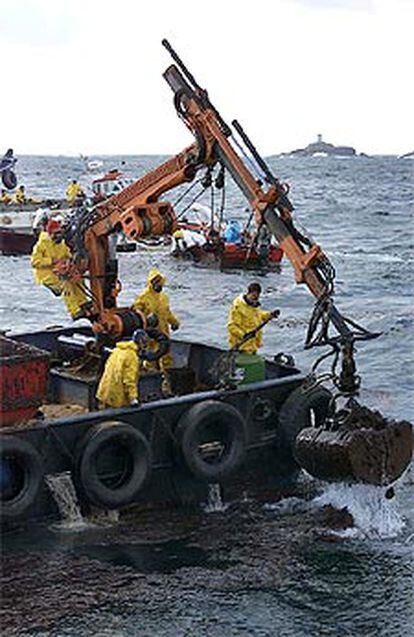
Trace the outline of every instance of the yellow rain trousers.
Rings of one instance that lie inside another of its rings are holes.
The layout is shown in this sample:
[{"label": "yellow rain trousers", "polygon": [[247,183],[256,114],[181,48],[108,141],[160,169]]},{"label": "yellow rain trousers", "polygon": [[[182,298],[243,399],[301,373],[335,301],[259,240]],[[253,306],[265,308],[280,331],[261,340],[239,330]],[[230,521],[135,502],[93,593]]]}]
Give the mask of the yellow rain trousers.
[{"label": "yellow rain trousers", "polygon": [[[265,320],[271,316],[271,312],[262,310],[260,308],[252,306],[245,302],[242,294],[234,300],[229,313],[227,326],[228,332],[228,340],[230,348],[236,346],[244,337],[247,333],[253,330]],[[239,348],[240,351],[252,354],[256,353],[261,346],[263,341],[262,330],[259,330],[256,335]]]},{"label": "yellow rain trousers", "polygon": [[63,295],[63,300],[72,318],[80,311],[82,305],[88,301],[87,297],[79,285],[70,281],[62,280],[53,272],[53,268],[57,261],[70,259],[71,253],[69,248],[63,240],[61,243],[55,243],[50,237],[47,232],[41,232],[38,240],[33,249],[31,259],[31,263],[34,270],[34,277],[37,284],[46,286],[57,296]]},{"label": "yellow rain trousers", "polygon": [[[133,304],[133,308],[142,312],[146,317],[154,313],[158,318],[158,329],[163,333],[168,336],[170,335],[170,326],[173,325],[179,326],[179,320],[172,312],[170,308],[169,299],[168,295],[162,291],[158,293],[153,290],[151,283],[154,279],[159,278],[164,285],[166,280],[157,268],[152,268],[149,273],[147,279],[147,285],[143,291],[138,295]],[[171,353],[168,353],[159,360],[159,367],[161,371],[165,371],[173,366],[173,359]]]},{"label": "yellow rain trousers", "polygon": [[138,345],[132,341],[118,343],[106,362],[104,372],[100,381],[97,392],[96,397],[103,407],[117,408],[130,405],[132,401],[138,399],[139,362],[138,355]]}]

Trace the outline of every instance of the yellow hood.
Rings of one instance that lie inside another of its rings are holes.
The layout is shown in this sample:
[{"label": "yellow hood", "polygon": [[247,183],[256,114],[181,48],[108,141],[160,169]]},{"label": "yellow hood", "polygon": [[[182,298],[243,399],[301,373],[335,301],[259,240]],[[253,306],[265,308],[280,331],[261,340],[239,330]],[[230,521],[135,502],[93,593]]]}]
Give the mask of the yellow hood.
[{"label": "yellow hood", "polygon": [[149,272],[147,278],[147,285],[150,286],[152,281],[157,278],[159,277],[161,279],[161,283],[164,285],[166,281],[166,279],[158,269],[159,268],[152,268]]}]

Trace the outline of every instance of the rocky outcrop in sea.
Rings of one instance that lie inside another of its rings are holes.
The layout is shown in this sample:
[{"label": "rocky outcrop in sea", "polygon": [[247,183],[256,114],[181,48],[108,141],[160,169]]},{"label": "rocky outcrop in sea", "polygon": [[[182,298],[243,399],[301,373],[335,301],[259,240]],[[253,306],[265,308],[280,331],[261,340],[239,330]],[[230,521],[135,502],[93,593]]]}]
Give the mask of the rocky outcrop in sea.
[{"label": "rocky outcrop in sea", "polygon": [[326,142],[322,140],[322,135],[319,134],[316,142],[309,143],[305,148],[296,149],[287,153],[282,153],[285,155],[310,156],[319,155],[350,156],[354,156],[357,154],[355,148],[348,146],[335,146],[334,144]]}]

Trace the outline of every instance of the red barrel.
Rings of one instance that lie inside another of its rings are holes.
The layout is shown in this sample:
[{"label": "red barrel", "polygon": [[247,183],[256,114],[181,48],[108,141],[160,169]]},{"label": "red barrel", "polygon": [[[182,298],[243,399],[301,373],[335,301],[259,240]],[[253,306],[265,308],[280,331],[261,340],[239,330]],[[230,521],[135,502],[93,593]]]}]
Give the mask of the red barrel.
[{"label": "red barrel", "polygon": [[41,349],[0,336],[0,426],[6,426],[18,423],[33,417],[39,407],[43,402],[46,393],[49,363],[49,353]]}]

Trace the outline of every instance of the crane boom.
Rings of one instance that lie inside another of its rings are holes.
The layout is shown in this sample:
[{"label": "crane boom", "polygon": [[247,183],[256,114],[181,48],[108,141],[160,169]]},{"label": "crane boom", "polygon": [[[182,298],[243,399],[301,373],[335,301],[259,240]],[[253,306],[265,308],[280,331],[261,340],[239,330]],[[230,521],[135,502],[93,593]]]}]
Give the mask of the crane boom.
[{"label": "crane boom", "polygon": [[[108,237],[120,229],[131,239],[172,233],[176,220],[171,203],[158,200],[166,192],[186,182],[192,181],[201,168],[211,169],[217,164],[226,169],[251,206],[257,225],[266,224],[292,265],[296,282],[306,285],[316,299],[316,305],[309,325],[306,346],[331,344],[343,351],[342,388],[351,393],[356,392],[358,383],[353,355],[354,340],[366,340],[377,336],[344,316],[333,303],[334,268],[320,247],[301,234],[295,226],[292,216],[293,207],[288,196],[288,189],[273,173],[237,120],[232,121],[233,128],[227,124],[209,98],[207,91],[200,86],[167,40],[162,41],[176,63],[169,66],[163,75],[173,92],[176,111],[196,139],[193,144],[148,173],[116,195],[97,205],[89,216],[83,236],[83,245],[86,250],[95,318],[93,325],[96,332],[108,333],[116,337],[129,333],[137,325],[129,310],[116,307],[117,269],[112,264],[108,248]],[[239,136],[267,186],[255,176],[235,148],[236,144],[240,149],[235,133]],[[336,329],[337,336],[327,335],[330,324]]]}]

